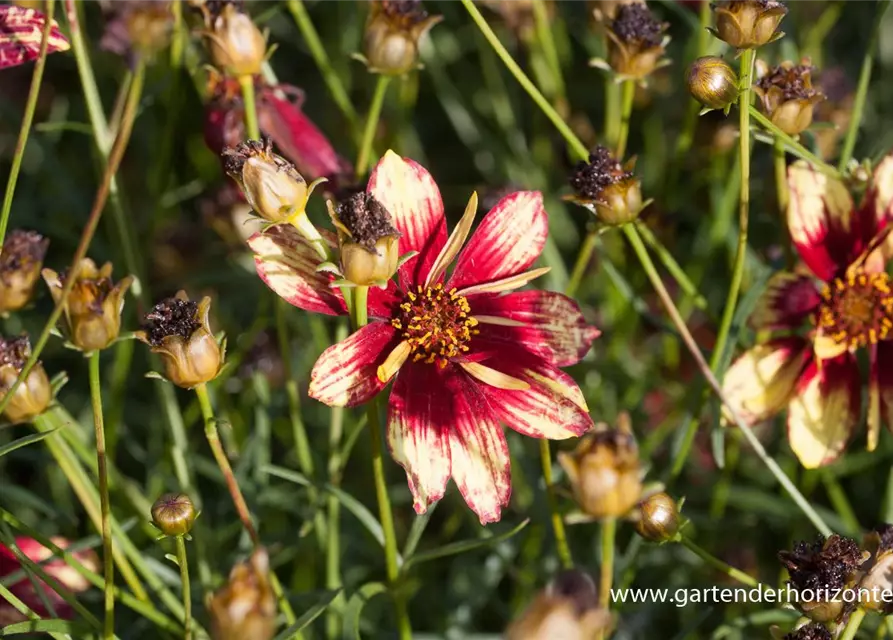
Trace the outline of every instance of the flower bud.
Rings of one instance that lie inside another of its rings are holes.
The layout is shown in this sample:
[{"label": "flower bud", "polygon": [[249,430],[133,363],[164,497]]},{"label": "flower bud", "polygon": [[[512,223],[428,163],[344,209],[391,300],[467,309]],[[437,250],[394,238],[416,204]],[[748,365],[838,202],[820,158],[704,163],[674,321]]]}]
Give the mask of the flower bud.
[{"label": "flower bud", "polygon": [[86,353],[107,348],[118,338],[120,332],[121,316],[124,302],[123,297],[133,282],[133,276],[124,277],[117,285],[111,281],[112,267],[111,263],[107,263],[99,270],[91,259],[85,258],[79,264],[73,276],[64,273],[60,274],[50,269],[43,269],[42,274],[55,303],[59,304],[66,278],[75,277],[75,282],[63,307],[70,342]]},{"label": "flower bud", "polygon": [[174,298],[167,299],[158,304],[146,315],[142,330],[135,333],[135,337],[150,346],[151,351],[159,355],[163,364],[165,377],[178,386],[190,389],[214,379],[219,373],[223,359],[223,350],[210,330],[208,318],[211,301],[209,297],[205,297],[199,303],[189,300],[184,291],[179,291]]},{"label": "flower bud", "polygon": [[668,494],[661,492],[649,497],[637,505],[635,516],[636,517],[635,528],[638,533],[647,540],[659,543],[672,540],[680,530],[681,520],[677,504]]},{"label": "flower bud", "polygon": [[709,109],[721,109],[727,111],[730,105],[734,103],[738,96],[738,78],[735,72],[727,62],[718,56],[704,56],[694,61],[687,70],[687,85],[692,97]]},{"label": "flower bud", "polygon": [[328,202],[330,215],[339,233],[340,263],[343,278],[359,286],[380,285],[387,282],[397,271],[399,256],[398,246],[401,233],[393,226],[390,213],[373,195],[362,192],[353,195],[335,208]]},{"label": "flower bud", "polygon": [[662,58],[669,38],[663,34],[669,26],[665,23],[660,23],[644,3],[635,3],[620,5],[616,11],[616,17],[606,31],[608,42],[608,64],[620,80],[641,80],[669,62]]},{"label": "flower bud", "polygon": [[606,147],[599,145],[590,153],[589,162],[579,162],[569,182],[577,194],[570,199],[592,211],[601,222],[610,225],[622,225],[633,221],[637,218],[644,207],[639,180],[633,174],[619,163]]},{"label": "flower bud", "polygon": [[714,36],[739,50],[756,48],[783,37],[784,33],[776,31],[788,10],[781,1],[775,0],[719,0],[712,5],[715,13],[715,28],[710,29]]},{"label": "flower bud", "polygon": [[33,231],[13,230],[8,234],[0,253],[0,315],[4,315],[22,308],[31,298],[47,249],[49,241]]},{"label": "flower bud", "polygon": [[389,75],[403,75],[418,66],[419,46],[420,39],[429,29],[442,20],[442,16],[429,16],[423,9],[419,0],[375,0],[371,5],[364,36],[364,52],[369,71]]},{"label": "flower bud", "polygon": [[226,172],[237,182],[249,204],[257,215],[272,223],[289,222],[304,214],[310,192],[305,181],[292,164],[280,156],[273,153],[271,140],[267,138],[264,142],[252,140],[241,144],[234,148],[227,148],[224,152]]},{"label": "flower bud", "polygon": [[152,505],[151,512],[153,524],[165,535],[173,537],[188,534],[191,530],[197,514],[194,506],[189,496],[183,493],[170,493],[162,496]]},{"label": "flower bud", "polygon": [[[18,387],[4,410],[4,414],[11,423],[28,422],[45,411],[52,399],[52,390],[49,380],[41,363],[37,362],[31,369],[28,375]],[[30,341],[24,335],[17,338],[7,339],[0,337],[0,397],[4,397],[15,382],[31,354]]]},{"label": "flower bud", "polygon": [[814,105],[824,100],[825,96],[813,88],[811,78],[812,67],[809,63],[809,59],[804,59],[798,66],[788,60],[763,75],[754,87],[754,91],[760,97],[763,111],[776,126],[789,135],[797,135],[809,127],[813,119]]},{"label": "flower bud", "polygon": [[261,548],[254,552],[249,561],[237,564],[230,573],[228,584],[214,594],[208,601],[208,607],[211,620],[211,633],[213,640],[269,640],[273,637],[276,626],[276,605],[269,578],[269,560],[266,550]]},{"label": "flower bud", "polygon": [[583,512],[596,519],[622,517],[629,512],[642,497],[641,472],[637,445],[627,416],[622,416],[615,430],[602,423],[595,430],[583,438],[573,453],[559,452],[558,459],[569,479],[576,499]]},{"label": "flower bud", "polygon": [[205,38],[206,46],[213,65],[225,73],[237,77],[261,74],[263,63],[266,57],[266,39],[250,17],[239,8],[235,2],[225,0],[221,2],[209,3],[202,8],[205,15],[206,29],[203,34]]},{"label": "flower bud", "polygon": [[893,612],[893,600],[890,595],[893,590],[893,525],[884,524],[866,536],[864,545],[870,556],[861,570],[864,575],[858,585],[861,591],[859,601],[860,606],[864,608],[877,611],[886,616]]}]

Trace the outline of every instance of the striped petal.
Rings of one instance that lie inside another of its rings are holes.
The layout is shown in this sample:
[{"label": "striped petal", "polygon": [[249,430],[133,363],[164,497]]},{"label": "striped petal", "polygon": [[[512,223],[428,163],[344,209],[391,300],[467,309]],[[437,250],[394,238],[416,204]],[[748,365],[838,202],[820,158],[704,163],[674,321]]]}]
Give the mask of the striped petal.
[{"label": "striped petal", "polygon": [[755,329],[769,329],[798,328],[803,324],[809,314],[817,308],[821,300],[814,278],[810,275],[798,273],[780,272],[771,277],[763,294],[758,301],[749,321]]},{"label": "striped petal", "polygon": [[313,398],[330,406],[354,406],[364,403],[378,393],[387,384],[378,378],[378,369],[399,342],[396,331],[390,324],[383,322],[373,322],[350,335],[347,339],[328,348],[320,355],[311,372],[308,394]]},{"label": "striped petal", "polygon": [[392,457],[405,471],[414,502],[414,509],[419,514],[424,514],[429,506],[442,498],[450,475],[450,441],[447,433],[451,411],[450,396],[444,383],[443,376],[452,373],[451,368],[441,373],[436,367],[420,363],[407,363],[398,375],[389,399],[387,441]]},{"label": "striped petal", "polygon": [[808,344],[804,339],[791,337],[774,340],[756,346],[742,354],[729,368],[723,381],[723,391],[741,418],[751,425],[768,419],[782,410],[788,403],[794,391],[798,378],[812,355]]},{"label": "striped petal", "polygon": [[877,389],[880,419],[892,433],[893,431],[893,342],[885,341],[877,344],[876,365],[873,378]]},{"label": "striped petal", "polygon": [[858,366],[852,353],[835,359],[823,361],[820,367],[817,361],[813,361],[804,372],[797,384],[797,388],[789,406],[788,425],[788,437],[791,448],[804,467],[815,468],[831,463],[842,453],[858,421],[860,414],[860,380]]},{"label": "striped petal", "polygon": [[[2,5],[0,9],[0,69],[16,66],[38,58],[42,42],[43,30],[46,24],[46,16],[37,10],[13,5]],[[66,51],[70,48],[70,44],[60,31],[57,23],[54,19],[48,35],[47,53]]]},{"label": "striped petal", "polygon": [[[870,187],[866,192],[860,208],[860,216],[865,230],[862,235],[862,241],[867,245],[893,221],[893,153],[883,159],[875,169]],[[887,235],[880,243],[879,247],[866,259],[866,269],[872,272],[884,272],[888,260],[893,256],[893,235]]]},{"label": "striped petal", "polygon": [[499,296],[489,295],[474,296],[469,301],[473,314],[479,321],[480,339],[488,342],[515,347],[520,346],[558,366],[569,366],[578,362],[589,350],[593,341],[600,335],[600,330],[586,322],[577,303],[569,297],[553,292],[529,290]]},{"label": "striped petal", "polygon": [[448,287],[461,289],[515,275],[529,268],[540,255],[548,234],[548,218],[543,205],[542,193],[533,191],[524,191],[511,194],[501,199],[483,219],[459,257]]},{"label": "striped petal", "polygon": [[788,224],[791,237],[802,259],[818,278],[828,281],[845,268],[860,252],[858,221],[855,217],[853,201],[845,185],[840,181],[817,171],[803,161],[798,161],[788,168],[788,183],[790,191],[790,202],[788,210]]},{"label": "striped petal", "polygon": [[370,176],[367,191],[383,204],[392,216],[394,225],[402,234],[399,243],[400,255],[416,250],[419,254],[407,261],[399,270],[400,285],[404,290],[423,283],[446,241],[447,235],[443,204],[438,187],[429,172],[414,161],[404,158],[389,150],[379,162]]}]

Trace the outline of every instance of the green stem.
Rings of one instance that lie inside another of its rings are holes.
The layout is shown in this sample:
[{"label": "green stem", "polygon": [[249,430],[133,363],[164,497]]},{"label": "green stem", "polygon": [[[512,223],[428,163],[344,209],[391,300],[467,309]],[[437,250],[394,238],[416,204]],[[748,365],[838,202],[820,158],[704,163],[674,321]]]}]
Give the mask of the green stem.
[{"label": "green stem", "polygon": [[557,554],[562,567],[568,570],[574,566],[571,552],[567,539],[564,523],[558,505],[553,484],[551,452],[550,441],[542,437],[539,442],[540,453],[542,470],[553,529],[555,536]]},{"label": "green stem", "polygon": [[846,167],[852,157],[866,101],[874,60],[874,52],[877,46],[884,15],[890,4],[890,0],[882,0],[878,3],[877,14],[871,36],[862,65],[850,121],[838,165],[838,170],[842,172]]},{"label": "green stem", "polygon": [[100,374],[100,351],[92,351],[89,357],[89,378],[92,408],[94,419],[97,466],[101,514],[101,528],[105,587],[104,592],[104,607],[105,615],[103,631],[103,637],[108,640],[114,637],[114,575],[113,544],[110,520],[110,507],[104,424],[102,406]]},{"label": "green stem", "polygon": [[[367,420],[372,444],[372,466],[380,519],[385,540],[386,567],[388,580],[393,592],[399,636],[403,640],[412,638],[411,623],[408,614],[407,606],[404,596],[397,588],[397,581],[399,577],[399,568],[397,558],[397,544],[392,509],[388,493],[384,469],[384,456],[381,429],[376,399],[372,398],[366,405]],[[352,310],[354,329],[358,330],[368,324],[368,287],[358,286],[353,289],[353,301]]]},{"label": "green stem", "polygon": [[378,125],[387,89],[392,76],[382,74],[378,76],[375,89],[367,117],[359,150],[356,165],[356,175],[361,177],[365,175],[370,163],[374,138]]},{"label": "green stem", "polygon": [[841,174],[839,170],[821,160],[820,158],[807,149],[793,138],[780,129],[773,123],[752,104],[747,107],[751,117],[762,126],[777,139],[781,140],[790,152],[807,161],[821,172],[833,177],[839,178]]},{"label": "green stem", "polygon": [[690,297],[695,306],[702,311],[708,311],[708,302],[700,293],[687,274],[664,246],[658,240],[647,225],[636,222],[638,231],[648,246],[654,250],[658,258],[686,295]]},{"label": "green stem", "polygon": [[850,616],[846,626],[839,640],[854,640],[856,637],[859,629],[866,615],[866,610],[858,607]]},{"label": "green stem", "polygon": [[634,81],[626,80],[622,84],[622,93],[620,123],[615,155],[618,160],[622,161],[626,151],[629,133],[629,128],[636,86]]},{"label": "green stem", "polygon": [[601,608],[605,609],[609,608],[611,600],[610,593],[613,584],[614,564],[614,555],[617,523],[615,518],[607,518],[601,521],[600,565],[599,604]]},{"label": "green stem", "polygon": [[[341,512],[340,501],[336,495],[329,493],[327,497],[327,521],[326,568],[326,589],[335,591],[342,587],[340,555],[340,516]],[[333,407],[330,412],[328,465],[327,469],[330,486],[341,487],[341,445],[343,434],[345,409],[341,407]],[[341,636],[341,615],[335,607],[343,605],[343,598],[340,594],[327,613],[326,624],[326,635],[331,640]],[[342,319],[335,330],[334,343],[339,343],[347,337],[347,325]]]},{"label": "green stem", "polygon": [[261,134],[258,122],[256,106],[256,101],[254,85],[254,76],[250,75],[244,75],[239,77],[239,83],[242,95],[244,108],[244,116],[246,131],[248,139],[256,140],[260,140]]},{"label": "green stem", "polygon": [[576,294],[589,265],[595,248],[598,242],[599,232],[596,228],[592,228],[587,234],[579,251],[569,280],[564,292],[567,296],[572,297]]},{"label": "green stem", "polygon": [[789,198],[786,173],[787,172],[785,152],[783,142],[777,135],[776,137],[773,152],[774,165],[778,205],[780,214],[785,217]]},{"label": "green stem", "polygon": [[35,64],[24,114],[13,156],[11,169],[8,178],[2,208],[0,212],[0,248],[4,242],[16,185],[23,160],[25,148],[29,136],[39,94],[47,58],[50,34],[53,24],[53,16],[56,2],[52,0],[47,0],[45,8],[45,23],[42,33],[39,54]]},{"label": "green stem", "polygon": [[710,566],[737,581],[748,586],[756,588],[762,588],[761,582],[744,572],[731,566],[717,558],[699,546],[688,537],[682,536],[679,542]]},{"label": "green stem", "polygon": [[532,0],[532,6],[535,24],[536,39],[551,73],[551,80],[554,84],[556,104],[565,110],[567,106],[565,85],[562,73],[558,51],[553,34],[553,26],[550,21],[546,4],[544,0]]},{"label": "green stem", "polygon": [[192,609],[190,579],[188,565],[188,560],[184,536],[176,536],[177,558],[181,579],[183,600],[184,616],[184,640],[191,640],[192,634]]}]

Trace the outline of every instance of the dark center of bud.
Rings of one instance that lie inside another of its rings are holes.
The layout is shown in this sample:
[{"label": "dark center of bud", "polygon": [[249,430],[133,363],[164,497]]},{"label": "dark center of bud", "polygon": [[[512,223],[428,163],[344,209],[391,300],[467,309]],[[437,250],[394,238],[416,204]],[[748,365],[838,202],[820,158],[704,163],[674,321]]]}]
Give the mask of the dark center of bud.
[{"label": "dark center of bud", "polygon": [[4,243],[0,255],[0,277],[6,274],[17,271],[43,261],[50,241],[34,231],[14,230],[9,233]]},{"label": "dark center of bud", "polygon": [[371,253],[376,253],[375,243],[382,238],[389,236],[400,237],[400,233],[392,224],[391,214],[373,195],[362,192],[353,195],[339,204],[336,211],[339,222],[351,233],[352,241],[362,246]]},{"label": "dark center of bud", "polygon": [[169,298],[157,304],[145,317],[145,321],[141,328],[146,332],[147,339],[152,346],[161,346],[164,338],[171,336],[179,336],[188,340],[201,325],[197,318],[198,302],[176,298]]},{"label": "dark center of bud", "polygon": [[824,542],[821,537],[814,543],[798,542],[792,552],[782,551],[778,554],[779,561],[789,570],[791,584],[800,591],[809,589],[816,593],[820,590],[828,589],[827,593],[843,588],[852,574],[862,561],[862,553],[856,541],[834,534]]},{"label": "dark center of bud", "polygon": [[824,625],[817,623],[811,623],[802,627],[791,633],[784,636],[784,640],[833,640],[833,635]]},{"label": "dark center of bud", "polygon": [[637,43],[650,47],[659,46],[662,41],[663,26],[644,3],[634,3],[618,7],[617,15],[611,26],[611,31],[622,41],[626,43]]},{"label": "dark center of bud", "polygon": [[758,81],[757,85],[766,92],[772,87],[776,87],[783,91],[783,100],[809,99],[818,93],[812,86],[811,79],[812,65],[799,64],[789,67],[780,65],[775,67]]},{"label": "dark center of bud", "polygon": [[410,28],[426,19],[428,15],[424,9],[420,0],[382,0],[381,4],[384,14],[394,23],[404,28]]},{"label": "dark center of bud", "polygon": [[826,286],[821,293],[823,301],[818,313],[817,326],[837,343],[846,344],[849,349],[856,349],[888,339],[893,325],[893,293],[890,288],[890,277],[885,273],[868,274],[864,273],[857,273],[841,278],[837,278]]},{"label": "dark center of bud", "polygon": [[30,341],[25,335],[10,339],[0,337],[0,366],[12,366],[16,371],[21,371],[31,353]]},{"label": "dark center of bud", "polygon": [[264,140],[250,140],[240,143],[235,148],[229,147],[223,150],[225,172],[240,179],[245,163],[252,158],[256,158],[265,163],[274,164],[277,170],[291,173],[295,179],[302,180],[294,165],[273,152],[271,137],[264,137]]},{"label": "dark center of bud", "polygon": [[599,201],[603,190],[614,184],[633,177],[632,173],[624,170],[621,164],[606,147],[599,145],[590,153],[588,162],[580,161],[576,166],[575,170],[570,179],[570,185],[580,196],[589,200]]},{"label": "dark center of bud", "polygon": [[442,284],[438,284],[433,287],[425,288],[419,286],[416,292],[409,292],[405,300],[400,306],[400,314],[392,321],[392,325],[402,332],[403,337],[411,346],[414,362],[421,361],[431,364],[435,363],[441,368],[445,367],[451,359],[469,350],[468,343],[473,335],[480,332],[475,328],[479,322],[470,315],[470,307],[466,298],[457,294],[455,289],[445,291]]}]

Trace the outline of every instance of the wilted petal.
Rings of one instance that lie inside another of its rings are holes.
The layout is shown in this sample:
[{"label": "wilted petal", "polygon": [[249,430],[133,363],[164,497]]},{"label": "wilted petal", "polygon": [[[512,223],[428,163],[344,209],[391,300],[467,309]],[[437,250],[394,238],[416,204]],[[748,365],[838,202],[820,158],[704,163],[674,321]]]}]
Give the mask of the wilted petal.
[{"label": "wilted petal", "polygon": [[842,453],[860,416],[860,378],[857,364],[853,355],[847,354],[836,359],[823,361],[820,368],[816,361],[811,362],[798,382],[796,392],[789,405],[788,426],[788,437],[791,448],[805,468],[814,468],[831,463]]},{"label": "wilted petal", "polygon": [[723,381],[723,391],[742,419],[751,425],[770,418],[784,408],[789,401],[799,377],[811,355],[809,346],[804,339],[791,337],[774,340],[756,346],[742,354],[729,368]]},{"label": "wilted petal", "polygon": [[788,183],[790,191],[790,202],[788,210],[788,224],[791,237],[803,260],[818,277],[827,282],[839,271],[845,268],[861,251],[859,239],[858,221],[855,217],[853,201],[845,185],[839,180],[817,171],[803,161],[798,161],[788,168]]},{"label": "wilted petal", "polygon": [[814,278],[810,275],[790,272],[780,272],[771,277],[749,320],[751,325],[756,329],[798,328],[803,324],[809,314],[817,308],[821,300]]},{"label": "wilted petal", "polygon": [[[39,56],[46,19],[44,14],[36,10],[13,5],[1,5],[0,10],[0,69],[16,66],[34,60]],[[57,22],[54,19],[49,32],[47,54],[68,50],[71,46],[59,29]]]},{"label": "wilted petal", "polygon": [[524,191],[511,194],[501,199],[483,219],[460,255],[447,288],[464,288],[514,275],[528,269],[540,255],[548,234],[548,218],[543,205],[542,193],[534,191]]},{"label": "wilted petal", "polygon": [[474,316],[479,318],[480,339],[514,347],[520,346],[558,366],[568,366],[577,363],[589,350],[593,341],[600,335],[600,330],[586,322],[577,303],[572,299],[559,293],[534,290],[528,290],[499,296],[489,295],[474,296],[469,301]]},{"label": "wilted petal", "polygon": [[438,187],[427,170],[412,160],[404,158],[389,150],[375,167],[370,177],[367,189],[391,214],[394,225],[402,234],[399,243],[400,255],[416,250],[419,254],[407,261],[399,270],[400,285],[404,290],[413,285],[422,284],[446,241],[447,235],[443,204]]},{"label": "wilted petal", "polygon": [[442,498],[450,475],[450,446],[447,434],[451,412],[451,399],[442,378],[451,373],[451,369],[442,372],[433,366],[422,363],[407,363],[398,375],[390,396],[389,404],[387,441],[393,459],[406,471],[409,487],[414,499],[415,512],[424,514],[429,506]]},{"label": "wilted petal", "polygon": [[347,339],[328,348],[322,353],[312,369],[308,394],[312,397],[330,406],[354,406],[366,402],[382,389],[386,384],[380,380],[377,374],[379,366],[383,364],[388,355],[398,345],[396,331],[390,324],[383,322],[373,322],[350,335]]}]

